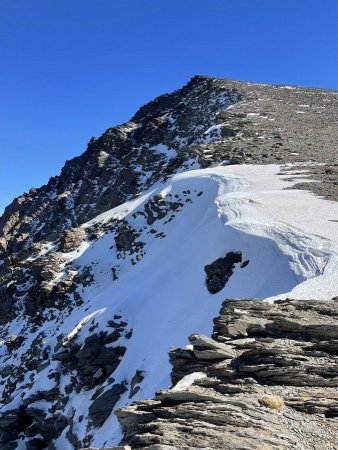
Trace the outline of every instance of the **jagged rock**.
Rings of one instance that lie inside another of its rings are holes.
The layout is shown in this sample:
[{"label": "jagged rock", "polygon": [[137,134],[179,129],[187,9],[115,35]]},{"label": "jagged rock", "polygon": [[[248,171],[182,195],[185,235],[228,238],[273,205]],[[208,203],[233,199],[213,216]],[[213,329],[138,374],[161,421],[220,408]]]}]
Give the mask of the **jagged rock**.
[{"label": "jagged rock", "polygon": [[187,402],[205,402],[222,403],[226,400],[220,395],[214,394],[209,390],[197,387],[186,390],[179,391],[173,390],[162,390],[157,393],[155,398],[163,402],[176,402],[180,403]]},{"label": "jagged rock", "polygon": [[41,281],[46,281],[48,282],[54,279],[58,272],[63,261],[64,261],[62,253],[56,252],[52,252],[32,262],[33,271],[37,277]]},{"label": "jagged rock", "polygon": [[108,390],[95,399],[89,408],[89,416],[93,426],[96,427],[102,425],[109,416],[120,397],[126,390],[125,384],[115,384]]},{"label": "jagged rock", "polygon": [[69,361],[69,360],[71,357],[71,352],[68,350],[64,350],[66,351],[61,351],[52,355],[52,360],[57,361],[64,362]]},{"label": "jagged rock", "polygon": [[14,312],[15,308],[14,295],[12,294],[15,294],[16,290],[15,286],[7,285],[9,284],[4,284],[0,289],[0,324],[2,324],[7,323],[7,322],[11,317]]},{"label": "jagged rock", "polygon": [[73,433],[72,426],[71,426],[69,430],[66,433],[66,437],[69,442],[75,449],[80,447],[81,444],[76,435]]},{"label": "jagged rock", "polygon": [[235,356],[235,352],[233,350],[230,346],[216,341],[200,334],[194,334],[189,336],[189,340],[193,347],[193,352],[195,357],[199,360],[205,361],[212,360],[216,360],[231,359]]},{"label": "jagged rock", "polygon": [[131,380],[130,385],[130,391],[129,398],[131,398],[138,392],[140,388],[137,384],[141,383],[144,378],[144,372],[140,370],[137,370],[135,374]]},{"label": "jagged rock", "polygon": [[2,447],[3,450],[15,450],[17,447],[17,443],[15,442],[3,442],[5,443],[1,443]]},{"label": "jagged rock", "polygon": [[28,438],[25,448],[33,450],[39,450],[46,447],[46,445],[59,435],[68,424],[67,418],[61,415],[57,417],[53,416],[47,418],[47,412],[34,407],[28,406],[38,398],[36,396],[26,400],[27,406],[23,405],[16,409],[0,414],[0,449],[14,449],[18,447],[15,442],[23,431]]},{"label": "jagged rock", "polygon": [[82,386],[87,388],[96,386],[98,384],[115,370],[127,348],[120,346],[113,347],[108,345],[120,338],[122,332],[127,324],[126,322],[112,324],[113,321],[110,321],[110,325],[116,329],[111,333],[106,332],[94,333],[86,338],[82,346],[71,340],[67,340],[62,343],[62,347],[58,346],[55,348],[56,352],[52,356],[52,360],[60,362],[69,372],[76,370]]},{"label": "jagged rock", "polygon": [[47,444],[44,440],[37,438],[33,438],[35,439],[29,440],[26,443],[26,449],[29,450],[39,450],[43,449],[46,445]]},{"label": "jagged rock", "polygon": [[131,450],[131,447],[129,446],[117,446],[113,448],[111,447],[104,447],[104,449],[102,448],[96,448],[90,447],[82,448],[79,450]]},{"label": "jagged rock", "polygon": [[94,280],[94,278],[92,272],[92,267],[90,266],[84,266],[84,267],[80,274],[79,274],[75,277],[76,281],[77,281],[83,285],[83,286],[87,286],[91,284]]},{"label": "jagged rock", "polygon": [[81,244],[84,238],[85,234],[83,230],[81,228],[77,227],[78,228],[71,228],[64,230],[60,237],[59,242],[59,249],[60,251],[65,253],[73,251],[77,249]]},{"label": "jagged rock", "polygon": [[222,290],[229,279],[233,273],[233,270],[236,263],[242,262],[242,252],[228,252],[224,258],[219,258],[210,264],[206,265],[204,269],[207,275],[206,280],[207,287],[210,293],[214,294]]},{"label": "jagged rock", "polygon": [[6,345],[9,351],[19,348],[23,341],[25,340],[23,336],[11,335],[6,339]]},{"label": "jagged rock", "polygon": [[[270,304],[255,300],[228,300],[223,303],[220,314],[215,320],[213,339],[197,334],[189,337],[193,349],[171,349],[171,359],[174,364],[172,378],[177,381],[188,373],[203,372],[203,376],[193,376],[190,383],[183,383],[182,387],[158,392],[155,399],[137,402],[115,412],[124,430],[123,444],[128,444],[133,449],[176,448],[182,450],[194,448],[207,448],[212,450],[235,449],[286,449],[295,448],[301,450],[316,448],[335,448],[338,438],[338,428],[336,422],[338,415],[337,371],[336,364],[337,352],[334,345],[330,350],[327,344],[328,336],[335,337],[338,327],[338,302],[329,302],[284,300]],[[197,362],[196,349],[219,350],[224,345],[231,350],[231,359],[220,361],[213,359]]]},{"label": "jagged rock", "polygon": [[124,251],[131,251],[132,249],[133,244],[136,238],[134,231],[128,227],[124,228],[126,229],[121,229],[115,239],[116,246],[119,251],[123,250]]}]

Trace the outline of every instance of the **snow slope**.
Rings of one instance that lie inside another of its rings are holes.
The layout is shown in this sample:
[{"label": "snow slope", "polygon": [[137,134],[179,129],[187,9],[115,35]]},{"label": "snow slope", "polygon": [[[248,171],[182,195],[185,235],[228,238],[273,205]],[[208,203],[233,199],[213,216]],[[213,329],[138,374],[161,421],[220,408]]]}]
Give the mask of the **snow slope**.
[{"label": "snow slope", "polygon": [[[118,343],[127,349],[113,375],[115,383],[125,383],[127,389],[118,402],[116,408],[132,401],[152,397],[155,391],[170,386],[170,369],[167,353],[170,346],[183,346],[187,344],[187,336],[193,332],[211,334],[212,322],[225,298],[258,298],[270,301],[281,297],[329,299],[337,294],[338,278],[338,236],[337,230],[338,204],[320,199],[307,192],[288,189],[293,183],[282,179],[291,175],[279,175],[279,166],[258,166],[242,165],[193,170],[176,175],[163,184],[157,184],[134,200],[108,211],[82,227],[85,229],[92,224],[108,222],[113,218],[124,219],[140,233],[138,239],[143,242],[142,256],[136,262],[127,252],[122,260],[114,244],[114,231],[105,232],[96,242],[85,241],[78,251],[66,255],[73,268],[80,272],[82,267],[91,265],[94,283],[80,289],[84,304],[75,308],[69,316],[63,317],[62,330],[81,344],[90,333],[89,326],[95,322],[96,330],[105,330],[107,322],[115,315],[121,316],[132,332],[132,338],[121,337]],[[204,267],[231,250],[243,252],[243,260],[250,260],[244,269],[237,265],[231,278],[222,291],[213,295],[206,289]],[[66,412],[73,417],[75,434],[82,440],[88,432],[87,424],[88,409],[95,389],[70,393]],[[108,446],[118,443],[122,436],[113,412],[100,429],[90,431],[93,435],[92,446]],[[157,197],[166,200],[178,199],[181,206],[173,213],[169,211],[149,226],[143,214],[148,201]],[[16,390],[18,396],[5,408],[10,410],[15,404],[32,395],[32,391],[52,382],[47,377],[49,368],[36,374],[34,387],[28,391],[24,380]],[[45,345],[54,349],[60,317],[45,324]],[[140,389],[130,400],[131,380],[136,371],[143,371],[144,378],[139,385]],[[66,429],[55,444],[57,450],[73,449],[65,437]],[[118,278],[112,281],[112,267],[118,267]],[[11,334],[20,333],[17,322],[12,324]],[[65,387],[69,382],[69,375],[65,374],[60,383]],[[58,366],[60,362],[54,361],[50,365]],[[107,379],[103,384],[104,388],[109,386]]]}]

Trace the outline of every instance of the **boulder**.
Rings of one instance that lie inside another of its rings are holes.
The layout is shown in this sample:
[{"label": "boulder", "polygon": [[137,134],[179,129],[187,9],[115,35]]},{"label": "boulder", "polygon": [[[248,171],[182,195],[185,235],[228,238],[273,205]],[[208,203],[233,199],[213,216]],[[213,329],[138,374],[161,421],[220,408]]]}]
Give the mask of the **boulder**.
[{"label": "boulder", "polygon": [[229,279],[233,273],[234,265],[238,263],[242,262],[242,252],[228,252],[225,257],[219,258],[210,264],[206,265],[204,269],[206,273],[206,284],[209,292],[213,294],[217,293],[222,290]]},{"label": "boulder", "polygon": [[223,343],[218,342],[206,336],[199,334],[192,334],[189,338],[190,343],[193,345],[193,351],[194,355],[197,359],[206,361],[211,360],[216,360],[231,359],[235,356],[235,352],[232,347]]},{"label": "boulder", "polygon": [[125,384],[116,384],[102,394],[93,401],[89,408],[89,415],[92,425],[95,427],[101,426],[110,415],[115,405],[118,401],[120,397],[126,390]]}]

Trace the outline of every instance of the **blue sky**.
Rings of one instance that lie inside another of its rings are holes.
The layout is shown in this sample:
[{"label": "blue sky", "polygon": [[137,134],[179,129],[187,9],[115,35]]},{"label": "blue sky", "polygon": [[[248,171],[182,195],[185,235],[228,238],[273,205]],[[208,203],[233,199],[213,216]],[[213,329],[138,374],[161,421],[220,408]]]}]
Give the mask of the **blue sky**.
[{"label": "blue sky", "polygon": [[47,182],[50,176],[58,174],[65,161],[81,153],[92,136],[98,136],[107,128],[127,120],[143,104],[156,96],[180,87],[194,74],[206,74],[243,80],[305,85],[338,89],[338,0],[89,0],[0,0],[0,53],[2,65],[0,73],[1,98],[0,107],[1,164],[1,190],[0,209],[23,192]]}]

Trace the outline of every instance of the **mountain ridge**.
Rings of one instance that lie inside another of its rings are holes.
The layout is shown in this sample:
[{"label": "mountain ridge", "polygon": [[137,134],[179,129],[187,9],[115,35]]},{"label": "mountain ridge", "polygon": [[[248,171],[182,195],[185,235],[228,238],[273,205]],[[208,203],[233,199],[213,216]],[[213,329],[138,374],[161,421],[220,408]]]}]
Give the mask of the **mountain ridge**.
[{"label": "mountain ridge", "polygon": [[[47,184],[38,189],[32,188],[28,194],[26,193],[13,200],[11,204],[6,207],[4,212],[0,218],[0,230],[10,229],[17,222],[15,217],[26,203],[31,204],[39,191],[44,188],[48,191],[59,190],[61,195],[65,195],[63,190],[63,179],[72,180],[77,171],[74,168],[88,164],[89,159],[97,154],[97,160],[95,162],[100,164],[99,152],[102,151],[111,139],[117,139],[116,145],[123,147],[126,137],[126,133],[130,132],[127,124],[139,120],[149,110],[155,109],[155,115],[163,111],[158,111],[157,106],[165,110],[167,107],[167,100],[171,104],[175,103],[178,97],[184,96],[196,87],[206,83],[206,89],[210,89],[212,85],[220,86],[226,82],[226,89],[235,90],[245,89],[249,88],[249,95],[257,96],[255,89],[262,88],[292,90],[297,89],[297,93],[309,93],[326,94],[338,95],[337,91],[331,90],[283,85],[277,85],[266,83],[253,83],[227,79],[222,79],[206,76],[198,75],[193,77],[183,88],[177,90],[170,94],[165,94],[146,104],[139,108],[136,114],[127,122],[108,129],[104,132],[100,138],[92,138],[89,142],[87,149],[83,154],[74,158],[66,163],[61,172],[60,176],[52,177]],[[136,194],[137,182],[135,176],[130,177],[129,184],[125,187],[132,195]],[[177,159],[173,158],[173,170],[181,165],[188,159],[187,155],[183,156],[177,155]],[[234,162],[240,162],[241,158],[237,148],[235,148]],[[6,240],[3,234],[0,238],[3,250]],[[60,207],[65,214],[65,206],[60,198]],[[215,161],[206,161],[204,157],[202,164],[209,165]],[[78,183],[81,179],[80,175],[77,175],[73,182]],[[271,155],[266,155],[266,162],[271,162]],[[26,215],[30,215],[30,207],[25,208]],[[200,159],[202,157],[197,148],[196,156]],[[75,220],[74,226],[81,224],[81,218],[79,223]],[[95,207],[100,211],[100,205],[96,203]],[[159,124],[153,124],[157,130]],[[264,158],[260,157],[260,162],[264,162]],[[228,154],[230,149],[221,149],[227,151]],[[281,142],[277,139],[277,145]],[[178,148],[176,143],[174,150]],[[274,148],[275,153],[279,149]],[[291,160],[297,160],[297,158],[291,158]],[[171,169],[169,166],[168,172],[169,174]],[[88,219],[88,211],[85,219]],[[331,157],[332,163],[335,159]],[[286,155],[282,154],[285,160]],[[96,175],[94,171],[92,177]],[[124,176],[128,176],[124,171]],[[74,185],[72,189],[77,189]],[[109,204],[114,207],[114,203]],[[120,200],[122,199],[116,199],[115,202]],[[164,102],[164,106],[160,105]],[[290,153],[288,157],[290,160]]]},{"label": "mountain ridge", "polygon": [[0,444],[4,450],[72,450],[87,446],[115,445],[123,438],[114,414],[115,409],[153,396],[155,390],[170,387],[170,368],[166,354],[169,346],[183,347],[190,333],[211,334],[211,320],[217,315],[224,298],[257,298],[267,301],[286,298],[328,300],[335,295],[338,262],[335,223],[338,167],[336,159],[338,92],[283,85],[268,85],[195,75],[186,86],[143,105],[130,121],[109,129],[99,138],[92,139],[83,154],[66,163],[59,177],[53,177],[46,185],[16,199],[1,218],[0,343]]}]

